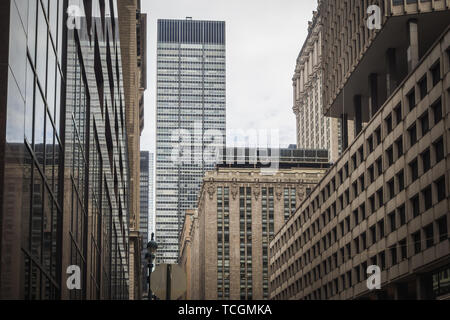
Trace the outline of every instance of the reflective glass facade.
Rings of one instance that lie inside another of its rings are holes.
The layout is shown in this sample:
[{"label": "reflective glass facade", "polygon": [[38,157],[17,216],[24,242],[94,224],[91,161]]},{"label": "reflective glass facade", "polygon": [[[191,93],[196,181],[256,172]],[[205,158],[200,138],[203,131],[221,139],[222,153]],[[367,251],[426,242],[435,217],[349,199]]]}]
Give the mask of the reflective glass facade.
[{"label": "reflective glass facade", "polygon": [[[206,134],[207,130],[214,130],[224,137],[226,125],[226,106],[225,23],[214,21],[170,20],[158,20],[157,71],[157,90],[156,195],[156,241],[161,244],[157,257],[157,262],[176,263],[179,255],[179,238],[184,219],[185,211],[196,207],[197,197],[205,171],[213,169],[213,164],[206,161],[206,144],[210,143],[211,137]],[[188,157],[174,159],[173,155],[181,145],[190,150]]]}]

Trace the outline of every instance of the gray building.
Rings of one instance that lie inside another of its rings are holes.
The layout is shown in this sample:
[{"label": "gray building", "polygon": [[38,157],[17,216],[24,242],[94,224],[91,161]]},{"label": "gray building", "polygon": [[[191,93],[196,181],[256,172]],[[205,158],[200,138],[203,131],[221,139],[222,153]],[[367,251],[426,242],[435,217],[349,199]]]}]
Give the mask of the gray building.
[{"label": "gray building", "polygon": [[208,138],[212,132],[221,134],[222,142],[214,141],[220,145],[225,145],[226,105],[225,22],[213,21],[195,21],[189,18],[185,20],[158,20],[157,70],[157,113],[156,158],[156,240],[160,245],[156,262],[177,263],[178,257],[180,232],[183,225],[185,210],[195,208],[200,187],[205,171],[213,169],[214,164],[207,160],[206,146],[213,141]]},{"label": "gray building", "polygon": [[149,168],[150,170],[150,153],[147,151],[141,151],[140,156],[140,221],[139,231],[142,236],[143,249],[141,254],[142,270],[142,286],[144,294],[147,290],[147,264],[145,259],[146,249],[146,244],[148,243],[149,225],[149,208],[150,198],[149,200],[150,191],[149,187],[150,175]]}]

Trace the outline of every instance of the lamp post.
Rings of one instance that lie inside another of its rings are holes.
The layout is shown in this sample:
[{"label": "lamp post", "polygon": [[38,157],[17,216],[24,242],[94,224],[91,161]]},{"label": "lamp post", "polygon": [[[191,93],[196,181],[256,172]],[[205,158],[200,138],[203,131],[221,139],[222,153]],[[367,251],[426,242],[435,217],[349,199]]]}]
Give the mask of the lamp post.
[{"label": "lamp post", "polygon": [[147,245],[147,252],[145,258],[147,259],[148,263],[149,274],[148,277],[148,298],[149,300],[153,300],[153,295],[151,289],[151,274],[154,266],[153,262],[156,256],[155,256],[158,246],[158,245],[154,239],[154,234],[153,232],[151,236],[151,240]]}]

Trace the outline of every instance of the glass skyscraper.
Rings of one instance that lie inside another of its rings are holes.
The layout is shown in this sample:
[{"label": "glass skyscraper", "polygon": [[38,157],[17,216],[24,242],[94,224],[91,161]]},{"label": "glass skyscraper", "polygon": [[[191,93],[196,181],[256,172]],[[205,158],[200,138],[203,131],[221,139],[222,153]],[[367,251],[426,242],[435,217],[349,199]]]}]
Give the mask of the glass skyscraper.
[{"label": "glass skyscraper", "polygon": [[[198,194],[205,171],[213,168],[208,147],[212,141],[220,146],[225,145],[226,111],[226,60],[225,21],[196,21],[188,18],[184,20],[158,20],[157,78],[156,185],[156,240],[160,245],[157,256],[157,263],[177,263],[178,257],[180,232],[184,221],[185,211],[196,207]],[[221,142],[212,138],[221,134]]]}]

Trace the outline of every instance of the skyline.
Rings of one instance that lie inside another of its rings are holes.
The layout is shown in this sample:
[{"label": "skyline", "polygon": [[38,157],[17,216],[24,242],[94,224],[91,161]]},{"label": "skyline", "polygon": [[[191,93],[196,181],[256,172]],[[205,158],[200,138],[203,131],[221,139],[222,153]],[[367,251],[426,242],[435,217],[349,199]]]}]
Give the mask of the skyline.
[{"label": "skyline", "polygon": [[[149,56],[147,69],[149,83],[153,83],[145,94],[145,125],[141,140],[141,149],[155,152],[156,104],[156,69],[157,19],[184,19],[191,16],[193,20],[217,20],[226,22],[227,49],[227,106],[227,132],[242,129],[270,130],[279,128],[281,147],[296,143],[295,115],[292,110],[292,79],[295,69],[295,62],[307,33],[308,21],[312,20],[313,12],[316,8],[316,1],[302,2],[287,0],[282,3],[273,0],[259,1],[251,0],[241,3],[235,0],[227,1],[214,1],[214,10],[211,10],[211,1],[199,0],[193,3],[185,1],[169,0],[168,1],[142,2],[142,11],[147,13],[148,27],[147,39]],[[255,56],[253,48],[261,48],[259,54]],[[260,14],[252,14],[253,10]]]}]

